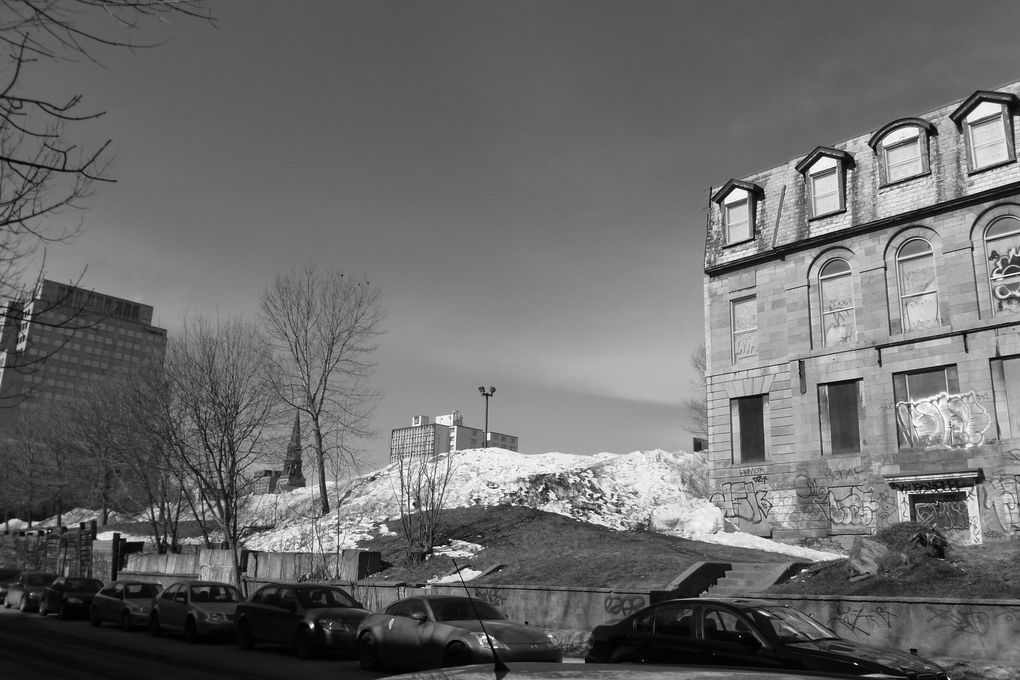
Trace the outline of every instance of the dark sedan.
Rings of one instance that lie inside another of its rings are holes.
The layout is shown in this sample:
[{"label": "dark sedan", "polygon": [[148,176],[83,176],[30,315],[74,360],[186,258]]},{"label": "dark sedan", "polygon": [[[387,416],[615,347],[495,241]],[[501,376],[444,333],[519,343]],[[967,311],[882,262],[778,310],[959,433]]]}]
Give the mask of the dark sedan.
[{"label": "dark sedan", "polygon": [[554,639],[542,629],[511,622],[495,607],[482,600],[465,596],[426,595],[407,598],[393,603],[382,612],[371,615],[362,622],[358,632],[359,659],[364,670],[377,670],[385,666],[431,668],[493,662],[494,653],[503,661],[536,661],[561,662],[562,654]]},{"label": "dark sedan", "polygon": [[947,680],[947,674],[937,664],[912,654],[843,639],[807,615],[791,607],[761,599],[696,598],[663,601],[645,608],[616,623],[598,626],[592,632],[585,661],[591,663],[641,663],[807,670],[857,675],[884,674],[899,677]]},{"label": "dark sedan", "polygon": [[351,654],[355,652],[355,636],[359,623],[370,613],[342,588],[326,584],[304,583],[271,583],[254,592],[250,600],[239,603],[235,611],[236,640],[239,648],[247,650],[259,643],[267,643],[291,646],[299,658],[307,659],[324,652],[339,652]]},{"label": "dark sedan", "polygon": [[95,579],[82,577],[60,577],[45,587],[42,592],[39,604],[38,611],[41,616],[45,616],[50,613],[56,613],[59,619],[65,619],[74,616],[87,616],[92,601],[95,595],[103,586],[102,582]]},{"label": "dark sedan", "polygon": [[7,590],[3,602],[4,608],[17,607],[24,612],[37,610],[41,594],[44,588],[58,577],[54,574],[37,571],[22,571],[15,579],[8,583]]}]

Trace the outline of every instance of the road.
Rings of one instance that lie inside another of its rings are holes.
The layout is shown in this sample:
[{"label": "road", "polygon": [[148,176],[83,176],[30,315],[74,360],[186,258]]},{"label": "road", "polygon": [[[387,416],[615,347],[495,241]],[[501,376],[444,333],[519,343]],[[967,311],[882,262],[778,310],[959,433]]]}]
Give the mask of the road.
[{"label": "road", "polygon": [[60,621],[53,616],[41,617],[36,614],[25,614],[13,609],[0,609],[0,676],[5,680],[129,680],[173,678],[179,680],[292,680],[296,677],[306,680],[336,680],[337,676],[349,680],[369,680],[390,674],[362,670],[356,660],[345,658],[328,658],[305,661],[299,659],[288,649],[260,646],[251,651],[241,651],[230,641],[213,641],[190,644],[175,636],[153,638],[146,632],[124,632],[119,627],[106,624],[97,629],[84,620]]}]

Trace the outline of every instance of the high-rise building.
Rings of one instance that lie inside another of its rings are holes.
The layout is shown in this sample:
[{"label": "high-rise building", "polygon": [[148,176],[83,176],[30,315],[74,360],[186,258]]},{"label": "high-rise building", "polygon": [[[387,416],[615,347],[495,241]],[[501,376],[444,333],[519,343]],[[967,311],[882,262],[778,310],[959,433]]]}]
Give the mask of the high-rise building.
[{"label": "high-rise building", "polygon": [[151,362],[162,362],[166,348],[166,330],[151,325],[153,310],[151,306],[43,279],[31,299],[10,300],[3,308],[3,325],[0,329],[0,436],[4,435],[20,414],[36,409],[58,407],[80,397],[93,384],[123,371],[130,371]]},{"label": "high-rise building", "polygon": [[491,447],[500,448],[516,452],[518,448],[518,437],[490,431],[488,434],[489,440],[487,444],[484,430],[463,425],[463,417],[458,411],[449,414],[438,416],[433,419],[423,415],[414,416],[410,427],[393,429],[391,433],[391,460],[407,457],[432,455],[465,449]]},{"label": "high-rise building", "polygon": [[783,540],[830,539],[845,543],[899,521],[935,524],[956,543],[1020,539],[1020,171],[1015,140],[1020,104],[1020,82],[980,91],[935,110],[882,123],[874,130],[831,146],[819,146],[775,167],[715,186],[711,196],[705,260],[705,297],[711,497],[730,520],[746,531]]}]

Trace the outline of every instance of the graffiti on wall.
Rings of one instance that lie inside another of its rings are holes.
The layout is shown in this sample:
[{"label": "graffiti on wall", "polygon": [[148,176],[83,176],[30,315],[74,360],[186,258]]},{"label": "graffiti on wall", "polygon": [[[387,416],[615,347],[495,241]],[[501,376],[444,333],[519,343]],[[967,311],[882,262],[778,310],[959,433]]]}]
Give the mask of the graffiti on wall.
[{"label": "graffiti on wall", "polygon": [[614,595],[608,595],[604,601],[604,610],[609,616],[624,618],[629,615],[638,611],[646,606],[646,601],[644,597],[639,595],[630,595],[626,596]]},{"label": "graffiti on wall", "polygon": [[770,523],[774,526],[791,526],[805,522],[828,522],[835,527],[872,529],[887,524],[890,517],[896,517],[896,500],[890,491],[877,491],[872,485],[859,480],[866,474],[863,468],[829,469],[822,478],[800,473],[794,477],[792,485],[788,482],[769,483],[767,476],[754,469],[747,469],[748,475],[743,480],[720,483],[717,491],[710,496],[710,500],[721,509],[727,519],[754,525]]},{"label": "graffiti on wall", "polygon": [[866,605],[840,601],[837,606],[834,615],[829,622],[829,627],[835,630],[842,628],[852,633],[871,637],[872,633],[876,629],[888,630],[892,627],[896,614],[882,606]]},{"label": "graffiti on wall", "polygon": [[1020,246],[1009,247],[1003,254],[993,250],[988,256],[991,263],[990,278],[992,286],[992,293],[996,301],[997,311],[1020,311],[1020,279],[1017,278],[1020,273]]},{"label": "graffiti on wall", "polygon": [[505,595],[500,589],[475,587],[474,592],[475,590],[475,597],[496,607],[499,608],[503,606],[505,599]]},{"label": "graffiti on wall", "polygon": [[981,490],[981,504],[984,509],[991,510],[999,525],[999,529],[995,530],[989,527],[985,527],[985,535],[990,538],[1020,537],[1020,475],[1002,475],[986,481]]},{"label": "graffiti on wall", "polygon": [[979,402],[977,395],[972,391],[964,394],[941,393],[931,397],[912,401],[896,402],[896,415],[899,429],[909,446],[919,448],[940,447],[961,448],[984,444],[984,433],[992,422],[988,412]]}]

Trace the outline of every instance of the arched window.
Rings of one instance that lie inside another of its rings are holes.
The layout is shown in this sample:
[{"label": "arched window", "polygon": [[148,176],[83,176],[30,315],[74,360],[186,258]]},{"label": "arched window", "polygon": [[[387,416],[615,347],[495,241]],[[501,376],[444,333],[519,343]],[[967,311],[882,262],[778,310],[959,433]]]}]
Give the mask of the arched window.
[{"label": "arched window", "polygon": [[821,301],[823,338],[825,347],[846,343],[856,342],[856,323],[852,272],[848,262],[841,258],[835,258],[824,264],[819,273],[820,295]]},{"label": "arched window", "polygon": [[922,238],[913,238],[908,240],[898,249],[896,258],[902,322],[903,332],[939,326],[940,322],[936,275],[932,248],[929,242]]},{"label": "arched window", "polygon": [[985,253],[989,263],[989,278],[994,314],[1014,314],[1020,312],[1020,220],[1013,217],[1004,217],[991,223],[985,231],[984,239]]}]

